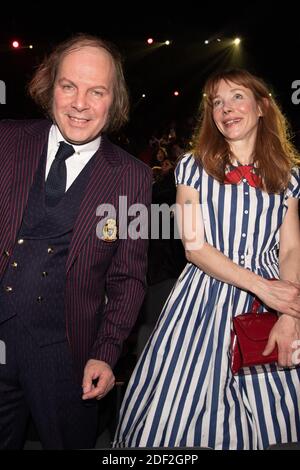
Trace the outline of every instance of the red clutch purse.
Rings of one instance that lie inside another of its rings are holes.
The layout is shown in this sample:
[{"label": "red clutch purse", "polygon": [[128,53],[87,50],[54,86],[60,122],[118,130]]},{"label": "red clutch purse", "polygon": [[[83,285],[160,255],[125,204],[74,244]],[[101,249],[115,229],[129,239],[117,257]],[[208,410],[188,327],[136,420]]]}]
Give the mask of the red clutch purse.
[{"label": "red clutch purse", "polygon": [[256,298],[253,303],[251,312],[239,315],[233,318],[233,330],[231,336],[231,369],[233,374],[237,374],[241,368],[246,367],[277,362],[278,358],[278,351],[276,346],[271,354],[267,356],[262,355],[268,340],[270,332],[278,318],[277,313],[267,312],[258,313],[258,308],[262,305]]}]

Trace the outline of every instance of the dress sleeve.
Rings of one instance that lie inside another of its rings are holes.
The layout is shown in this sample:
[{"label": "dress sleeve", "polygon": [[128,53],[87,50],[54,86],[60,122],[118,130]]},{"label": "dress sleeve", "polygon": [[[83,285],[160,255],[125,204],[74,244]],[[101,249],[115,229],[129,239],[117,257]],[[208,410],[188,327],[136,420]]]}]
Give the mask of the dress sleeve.
[{"label": "dress sleeve", "polygon": [[200,189],[200,168],[198,162],[194,158],[192,154],[187,154],[182,157],[177,166],[175,170],[175,175],[176,185],[182,184],[183,185],[190,186],[194,188],[199,191]]},{"label": "dress sleeve", "polygon": [[291,172],[291,176],[290,181],[288,187],[285,192],[285,200],[286,200],[291,197],[294,198],[300,198],[300,170],[298,167],[294,167]]}]

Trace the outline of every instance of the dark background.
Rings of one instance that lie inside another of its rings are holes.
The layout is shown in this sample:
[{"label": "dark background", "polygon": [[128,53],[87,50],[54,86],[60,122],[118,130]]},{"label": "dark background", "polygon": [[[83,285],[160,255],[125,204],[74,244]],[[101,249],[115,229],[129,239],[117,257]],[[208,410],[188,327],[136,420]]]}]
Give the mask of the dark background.
[{"label": "dark background", "polygon": [[[204,3],[180,1],[178,6],[168,2],[140,2],[136,8],[131,2],[115,2],[110,4],[85,2],[75,4],[59,2],[45,3],[2,4],[0,21],[0,79],[6,82],[6,104],[0,106],[0,118],[22,118],[41,117],[40,112],[26,95],[26,85],[36,66],[56,43],[77,32],[85,32],[95,34],[112,41],[120,48],[125,60],[125,70],[131,96],[131,120],[125,131],[140,148],[154,132],[160,133],[174,120],[183,127],[196,115],[204,81],[213,70],[234,66],[244,67],[265,79],[292,125],[296,144],[300,149],[300,106],[292,103],[291,98],[293,91],[291,85],[294,80],[300,80],[299,53],[300,8],[297,2],[287,1],[275,5],[270,2],[259,1],[245,2]],[[237,35],[243,40],[237,49],[230,44]],[[11,48],[12,39],[18,39],[22,46],[17,50]],[[149,47],[145,41],[150,35],[157,43]],[[173,41],[170,46],[158,45],[167,39]],[[204,39],[210,39],[210,44],[204,45]],[[181,94],[177,97],[173,95],[175,89]],[[146,98],[141,98],[142,93],[146,93]],[[29,43],[33,45],[33,49],[28,48]]]}]

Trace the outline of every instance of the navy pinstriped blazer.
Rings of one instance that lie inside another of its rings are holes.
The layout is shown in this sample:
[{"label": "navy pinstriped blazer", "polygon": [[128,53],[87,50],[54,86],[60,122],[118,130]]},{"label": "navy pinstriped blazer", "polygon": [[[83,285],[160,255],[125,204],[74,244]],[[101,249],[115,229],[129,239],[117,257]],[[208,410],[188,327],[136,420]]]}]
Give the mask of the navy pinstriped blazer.
[{"label": "navy pinstriped blazer", "polygon": [[[142,163],[112,143],[103,135],[90,179],[83,197],[78,216],[75,223],[66,266],[65,312],[68,338],[77,370],[81,373],[86,361],[91,358],[100,359],[114,366],[120,354],[122,343],[129,333],[135,321],[144,297],[147,250],[147,240],[119,240],[109,243],[97,237],[96,227],[100,220],[96,215],[96,209],[100,204],[109,203],[114,205],[118,211],[119,196],[126,195],[128,207],[134,203],[142,203],[149,206],[151,201],[151,171]],[[0,279],[3,275],[9,260],[7,253],[12,251],[22,219],[33,178],[44,147],[47,142],[51,122],[44,120],[20,121],[7,121],[0,122]]]}]

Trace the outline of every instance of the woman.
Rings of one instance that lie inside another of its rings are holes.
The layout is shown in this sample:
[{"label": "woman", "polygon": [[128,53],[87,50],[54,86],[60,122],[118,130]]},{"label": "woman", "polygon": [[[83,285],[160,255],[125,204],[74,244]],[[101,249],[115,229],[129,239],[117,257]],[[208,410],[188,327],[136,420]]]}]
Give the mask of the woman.
[{"label": "woman", "polygon": [[[292,342],[300,338],[300,237],[297,199],[300,195],[299,169],[293,167],[298,157],[287,137],[285,120],[263,82],[246,71],[233,70],[215,75],[208,79],[204,91],[204,102],[199,128],[194,137],[194,152],[183,157],[176,169],[178,211],[180,228],[188,262],[164,307],[155,329],[136,367],[125,395],[114,445],[131,447],[144,446],[200,446],[218,449],[263,449],[274,443],[300,441],[300,368],[284,369],[279,366],[293,366],[294,361]],[[255,296],[267,307],[280,311],[278,320],[270,334],[265,354],[278,347],[278,364],[263,366],[263,370],[254,367],[233,377],[230,367],[230,341],[232,317],[250,310]]]}]

